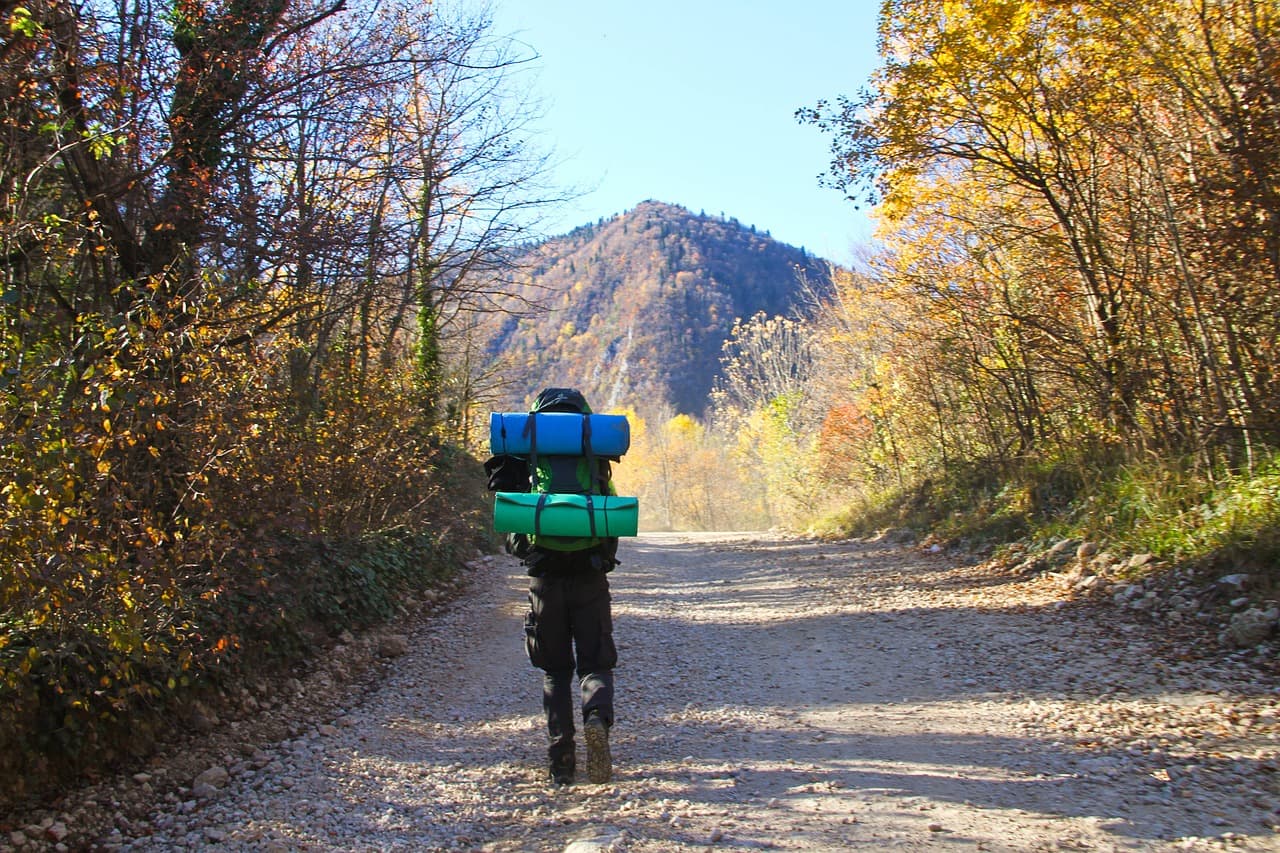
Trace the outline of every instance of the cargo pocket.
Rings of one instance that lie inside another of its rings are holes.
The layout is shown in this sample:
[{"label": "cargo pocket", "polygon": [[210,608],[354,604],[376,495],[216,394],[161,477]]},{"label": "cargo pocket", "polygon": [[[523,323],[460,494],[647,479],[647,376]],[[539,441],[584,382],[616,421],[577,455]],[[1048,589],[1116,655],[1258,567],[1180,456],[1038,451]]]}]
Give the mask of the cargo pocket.
[{"label": "cargo pocket", "polygon": [[525,645],[527,656],[534,667],[545,669],[545,656],[542,644],[539,639],[535,614],[532,611],[526,614],[524,622]]}]

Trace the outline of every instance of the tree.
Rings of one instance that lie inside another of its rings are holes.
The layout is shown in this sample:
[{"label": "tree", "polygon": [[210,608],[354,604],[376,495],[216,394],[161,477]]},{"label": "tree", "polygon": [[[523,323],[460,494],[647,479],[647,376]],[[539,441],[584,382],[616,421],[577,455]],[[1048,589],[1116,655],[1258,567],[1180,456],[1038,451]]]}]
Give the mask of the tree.
[{"label": "tree", "polygon": [[[538,213],[561,198],[542,186],[548,161],[531,143],[529,124],[537,114],[534,105],[512,88],[512,74],[525,60],[512,55],[507,42],[489,37],[487,27],[464,25],[450,31],[449,62],[424,62],[413,67],[411,95],[399,135],[403,147],[395,190],[409,214],[407,272],[418,314],[417,382],[431,394],[443,390],[443,354],[450,348],[468,350],[474,325],[468,315],[493,309],[495,291],[503,293],[516,269],[510,248],[526,240],[536,226]],[[445,409],[458,414],[473,406],[474,397],[446,400]],[[455,432],[463,425],[455,421],[451,425]],[[458,385],[452,390],[461,391],[470,386]]]},{"label": "tree", "polygon": [[[895,264],[897,284],[957,309],[944,326],[975,346],[973,364],[991,378],[1024,447],[1040,441],[1050,427],[1039,385],[1068,377],[1072,401],[1089,401],[1070,426],[1133,445],[1199,450],[1244,447],[1274,431],[1277,400],[1271,374],[1257,355],[1274,351],[1273,286],[1258,276],[1274,272],[1274,76],[1263,71],[1276,52],[1278,23],[1274,6],[1249,0],[1212,4],[1183,0],[1138,5],[1120,1],[1082,6],[1032,0],[934,4],[897,0],[884,6],[881,31],[885,62],[867,93],[804,113],[834,134],[834,183],[878,200],[904,257],[917,260]],[[996,336],[982,327],[992,315],[1004,324]],[[920,273],[931,262],[936,280],[923,288]],[[935,253],[935,261],[922,260],[921,246]]]},{"label": "tree", "polygon": [[814,328],[799,320],[759,314],[744,322],[735,322],[731,337],[725,343],[721,374],[712,393],[712,428],[731,451],[735,469],[753,473],[741,479],[746,488],[757,492],[770,524],[791,523],[816,509],[815,493],[812,486],[815,461],[813,453],[823,413],[814,399],[812,386],[817,360]]},{"label": "tree", "polygon": [[[312,591],[297,552],[372,535],[393,526],[394,575],[406,583],[399,559],[458,522],[456,502],[438,500],[441,435],[418,411],[424,395],[410,396],[413,312],[423,280],[451,311],[471,271],[492,258],[506,226],[527,224],[524,189],[503,167],[519,158],[519,143],[451,136],[430,176],[433,198],[470,192],[474,203],[441,211],[422,204],[422,181],[406,174],[422,132],[493,114],[500,87],[483,88],[507,66],[464,52],[483,40],[484,18],[442,22],[431,4],[185,0],[123,4],[40,1],[3,4],[6,38],[0,48],[0,474],[0,685],[1,777],[21,780],[29,743],[63,745],[69,765],[81,766],[79,748],[115,747],[98,727],[162,709],[193,680],[249,663],[245,647],[266,648],[313,616],[287,607]],[[401,118],[426,90],[426,76],[447,65],[469,80],[467,98],[434,105],[409,132]],[[51,728],[33,739],[16,719]],[[343,609],[323,595],[328,618]],[[485,247],[467,258],[462,245]]]}]

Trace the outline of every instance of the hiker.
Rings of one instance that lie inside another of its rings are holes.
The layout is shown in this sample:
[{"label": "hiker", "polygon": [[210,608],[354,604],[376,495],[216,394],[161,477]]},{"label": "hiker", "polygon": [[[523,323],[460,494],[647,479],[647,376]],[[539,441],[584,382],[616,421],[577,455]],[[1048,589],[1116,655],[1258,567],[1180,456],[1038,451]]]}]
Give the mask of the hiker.
[{"label": "hiker", "polygon": [[[614,721],[614,667],[618,658],[612,635],[611,599],[607,574],[616,564],[617,538],[507,535],[507,551],[521,558],[529,576],[530,611],[525,618],[525,645],[531,663],[543,671],[543,702],[549,738],[549,775],[556,784],[572,784],[576,768],[574,680],[575,668],[580,692],[588,780],[596,784],[610,781],[612,770],[608,732]],[[490,491],[559,492],[570,490],[581,493],[613,495],[610,460],[604,457],[534,457],[532,471],[528,460],[511,456],[495,456],[486,463]],[[547,388],[537,396],[530,413],[555,412],[591,413],[583,395],[575,389]]]}]

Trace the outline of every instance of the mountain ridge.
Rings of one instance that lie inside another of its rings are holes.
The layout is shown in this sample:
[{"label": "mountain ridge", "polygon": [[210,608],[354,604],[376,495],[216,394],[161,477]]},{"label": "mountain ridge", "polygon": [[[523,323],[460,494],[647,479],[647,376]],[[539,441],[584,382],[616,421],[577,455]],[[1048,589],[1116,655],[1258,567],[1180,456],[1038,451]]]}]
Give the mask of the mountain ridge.
[{"label": "mountain ridge", "polygon": [[813,291],[824,292],[830,282],[828,263],[735,219],[695,214],[677,205],[647,199],[630,210],[527,247],[519,261],[525,272],[481,332],[487,356],[502,365],[500,372],[509,386],[529,395],[548,385],[574,385],[583,389],[598,409],[627,408],[647,410],[664,405],[684,414],[703,415],[719,368],[722,349],[735,321],[763,312],[772,315],[797,313]]}]

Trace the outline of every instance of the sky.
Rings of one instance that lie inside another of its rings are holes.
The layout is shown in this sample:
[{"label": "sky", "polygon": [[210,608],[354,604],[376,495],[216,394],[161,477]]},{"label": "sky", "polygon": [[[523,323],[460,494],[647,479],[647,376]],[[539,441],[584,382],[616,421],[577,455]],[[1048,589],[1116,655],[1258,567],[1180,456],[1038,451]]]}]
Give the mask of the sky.
[{"label": "sky", "polygon": [[723,214],[831,261],[850,265],[857,247],[869,241],[872,227],[864,211],[818,180],[829,167],[831,138],[817,128],[797,122],[795,110],[859,91],[876,64],[876,0],[651,0],[641,3],[570,0],[493,0],[494,33],[512,36],[538,57],[530,64],[529,85],[546,112],[536,123],[539,143],[553,151],[553,181],[585,193],[565,207],[546,230],[556,235],[630,209],[647,198],[680,205],[696,213]]}]

